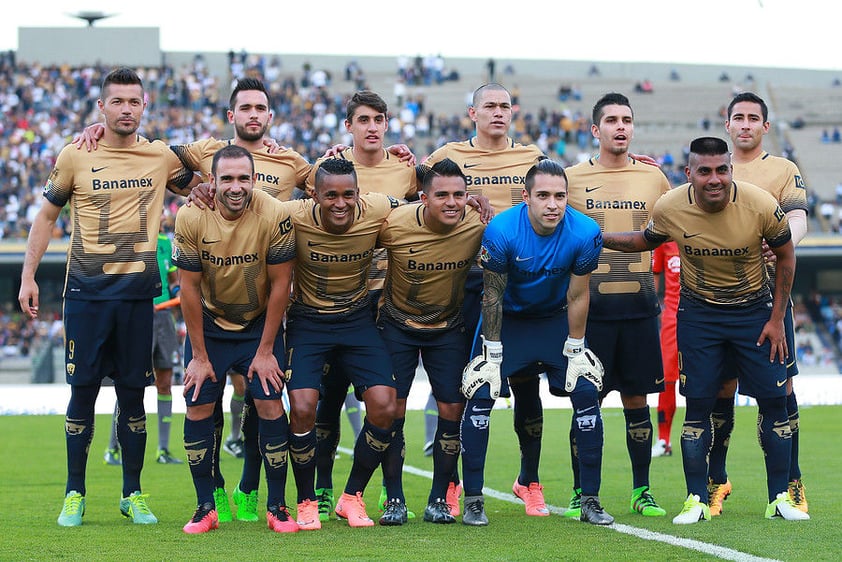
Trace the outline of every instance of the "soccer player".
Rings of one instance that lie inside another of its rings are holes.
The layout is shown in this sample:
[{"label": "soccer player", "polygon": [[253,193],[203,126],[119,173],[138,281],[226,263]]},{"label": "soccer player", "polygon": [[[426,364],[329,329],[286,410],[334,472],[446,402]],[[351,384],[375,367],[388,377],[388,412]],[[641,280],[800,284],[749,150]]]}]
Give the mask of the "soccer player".
[{"label": "soccer player", "polygon": [[335,512],[353,527],[373,526],[374,522],[366,513],[362,496],[365,488],[391,442],[396,400],[395,382],[390,357],[378,333],[371,311],[367,281],[378,233],[386,217],[400,203],[394,198],[378,193],[360,194],[354,163],[344,159],[330,158],[322,162],[316,174],[312,200],[289,202],[296,234],[298,258],[295,267],[292,303],[287,316],[287,386],[290,402],[290,450],[299,497],[299,506],[314,507],[319,522],[314,484],[316,443],[315,418],[324,365],[330,361],[343,365],[357,393],[365,402],[366,414],[362,430],[356,441],[351,472],[344,490],[336,505]]},{"label": "soccer player", "polygon": [[401,475],[403,464],[403,439],[395,446],[399,431],[402,437],[407,398],[421,357],[437,402],[438,422],[433,445],[433,481],[424,515],[424,521],[436,523],[454,523],[455,519],[446,500],[447,490],[458,463],[460,422],[464,406],[464,398],[460,392],[461,373],[467,349],[462,309],[465,280],[478,252],[484,228],[479,212],[466,207],[468,198],[466,177],[455,162],[445,158],[426,171],[422,181],[421,204],[401,206],[390,214],[380,231],[379,244],[388,250],[387,276],[380,309],[378,327],[392,358],[397,384],[396,433],[386,454],[395,453],[396,462],[383,464],[388,503],[380,524],[401,524],[407,520],[399,514],[405,511]]},{"label": "soccer player", "polygon": [[[526,172],[545,154],[535,145],[521,145],[508,136],[513,112],[510,92],[500,84],[490,83],[481,86],[474,91],[468,114],[475,125],[475,136],[467,140],[447,143],[433,152],[424,164],[430,166],[446,158],[456,162],[467,176],[468,194],[485,196],[496,213],[521,203]],[[543,420],[539,396],[532,385],[522,388],[513,383],[512,392],[515,397],[515,429],[520,443],[522,463],[520,485],[516,491],[525,502],[527,514],[537,515],[547,511],[540,486],[529,486],[536,482]],[[474,425],[469,417],[464,417],[461,426],[465,496],[482,496],[483,467],[487,442],[487,427]],[[478,331],[483,283],[483,270],[477,265],[470,270],[466,283],[463,310],[467,339],[471,347]],[[460,515],[459,498],[462,488],[454,474],[453,484],[449,488],[447,500],[454,516]]]},{"label": "soccer player", "polygon": [[[807,206],[806,189],[798,167],[788,159],[771,155],[763,149],[762,142],[770,127],[767,104],[754,93],[746,92],[737,95],[729,103],[725,125],[732,142],[733,175],[735,179],[750,182],[770,192],[787,216],[794,246],[798,245],[807,232]],[[727,449],[734,423],[734,399],[737,383],[735,370],[729,371],[732,378],[725,382],[717,398],[713,413],[716,430],[710,455],[709,494],[711,498],[711,515],[720,515],[724,501],[731,492],[732,486],[727,476],[726,465]],[[808,507],[799,464],[799,420],[798,407],[792,379],[798,373],[791,302],[789,302],[785,319],[789,355],[787,361],[787,410],[792,436],[792,443],[788,491],[795,504],[806,513]],[[768,273],[774,283],[776,267],[774,253],[766,252]]]},{"label": "soccer player", "polygon": [[180,208],[176,217],[174,262],[181,272],[181,305],[188,337],[185,347],[184,394],[188,405],[184,425],[184,442],[198,502],[197,510],[182,530],[189,534],[205,533],[219,526],[214,494],[214,452],[220,445],[214,414],[225,383],[225,373],[232,368],[247,375],[258,417],[260,450],[264,462],[267,484],[267,525],[275,532],[297,532],[300,526],[290,515],[285,501],[286,463],[288,451],[288,425],[281,397],[284,373],[281,366],[284,356],[282,320],[289,301],[289,290],[295,251],[295,238],[290,217],[281,203],[262,191],[254,189],[255,174],[253,157],[249,151],[236,145],[229,145],[217,151],[212,162],[212,181],[215,188],[215,209],[207,210],[185,206]]},{"label": "soccer player", "polygon": [[[655,501],[650,491],[649,473],[653,435],[653,429],[646,395],[664,390],[658,326],[659,305],[651,270],[651,254],[647,251],[635,257],[604,250],[600,257],[600,266],[591,277],[591,305],[587,333],[588,343],[605,366],[605,381],[601,397],[614,390],[620,391],[626,425],[626,441],[632,469],[632,488],[630,510],[645,516],[663,516],[667,513]],[[592,134],[599,142],[599,155],[566,169],[569,180],[569,205],[595,219],[603,232],[640,231],[645,228],[655,201],[670,189],[669,181],[658,168],[640,163],[629,155],[629,146],[634,134],[634,115],[627,96],[617,93],[607,93],[595,103],[592,113]],[[578,518],[580,503],[578,465],[575,461],[577,446],[571,430],[571,455],[573,459],[574,489],[566,516]]]},{"label": "soccer player", "polygon": [[[681,298],[677,321],[677,337],[680,362],[680,389],[688,405],[680,439],[688,496],[681,511],[672,521],[676,524],[690,524],[710,519],[708,488],[708,456],[715,427],[711,416],[729,356],[739,374],[740,393],[756,398],[759,411],[759,440],[764,453],[769,501],[764,514],[768,518],[779,516],[789,520],[809,520],[809,515],[799,510],[787,490],[791,444],[791,430],[786,409],[787,349],[784,321],[795,269],[795,255],[787,218],[775,199],[762,189],[746,182],[733,180],[727,142],[713,137],[702,137],[691,141],[688,165],[685,169],[689,182],[664,195],[653,207],[651,221],[644,231],[604,233],[604,246],[625,252],[647,251],[670,239],[680,242],[682,263]],[[777,261],[777,279],[772,293],[761,246],[765,240]]]},{"label": "soccer player", "polygon": [[101,149],[94,153],[81,152],[67,145],[60,153],[44,189],[44,200],[30,231],[22,272],[19,304],[28,317],[37,318],[39,307],[39,289],[34,277],[49,243],[53,228],[65,203],[70,205],[73,223],[64,292],[64,311],[66,381],[72,389],[65,422],[67,465],[66,497],[57,523],[62,526],[80,526],[85,510],[85,476],[89,447],[94,433],[94,406],[104,376],[113,378],[120,412],[117,423],[122,455],[123,485],[119,511],[135,523],[146,524],[158,522],[141,490],[140,479],[146,442],[146,416],[143,402],[144,388],[152,383],[153,298],[162,293],[155,254],[166,186],[184,195],[191,176],[164,143],[149,141],[136,133],[146,106],[142,81],[132,69],[117,68],[106,75],[97,104],[106,122]]},{"label": "soccer player", "polygon": [[[387,103],[375,92],[364,90],[355,93],[348,102],[346,109],[345,129],[352,135],[353,145],[336,153],[333,157],[353,163],[361,191],[380,193],[399,199],[416,199],[418,190],[415,168],[407,165],[384,147],[383,142],[388,126]],[[341,362],[332,360],[324,367],[330,372],[323,378],[321,396],[318,404],[315,424],[317,437],[316,460],[316,491],[321,521],[326,521],[335,506],[332,475],[334,460],[340,437],[340,415],[343,402],[347,400],[350,376]],[[373,255],[368,282],[370,310],[374,318],[386,274],[387,258],[385,249],[377,249]],[[397,466],[399,479],[401,462],[400,455],[404,447],[403,425],[404,419],[402,414],[394,423],[392,442],[396,449],[387,454]],[[381,522],[402,521],[400,508],[387,509],[388,497],[382,497],[379,507],[385,511]],[[307,181],[308,192],[313,193],[319,168],[329,157],[323,157],[316,161]],[[293,471],[299,467],[293,458]],[[384,486],[382,495],[388,496]]]},{"label": "soccer player", "polygon": [[[542,160],[527,172],[520,204],[499,214],[489,223],[482,240],[481,261],[484,271],[484,291],[482,307],[483,352],[464,369],[463,392],[469,400],[464,416],[487,437],[491,411],[498,394],[508,395],[507,381],[537,388],[539,382],[537,374],[545,369],[551,393],[570,397],[574,410],[574,428],[579,449],[583,493],[581,521],[607,526],[614,519],[601,508],[598,496],[600,481],[603,436],[599,402],[602,368],[598,360],[584,345],[589,303],[589,277],[598,264],[602,247],[600,230],[596,222],[567,205],[567,181],[563,166],[551,160]],[[467,468],[465,474],[466,490],[464,524],[481,526],[488,525],[482,494],[470,493]],[[517,496],[524,496],[523,485],[516,480],[513,487]],[[465,446],[463,456],[464,464],[475,454]],[[535,473],[529,487],[541,488]],[[533,515],[550,515],[545,506],[543,512]]]},{"label": "soccer player", "polygon": [[[172,398],[171,391],[174,365],[177,364],[180,347],[171,308],[161,308],[162,304],[169,302],[174,298],[178,291],[176,274],[177,268],[171,264],[172,256],[172,244],[168,235],[160,231],[157,240],[157,261],[161,279],[162,293],[152,301],[155,306],[153,322],[153,354],[152,359],[157,393],[158,447],[155,460],[160,464],[182,464],[181,460],[173,456],[169,451],[169,443],[172,415]],[[120,407],[116,403],[113,417],[109,445],[104,457],[106,464],[121,464],[118,439],[116,430]]]},{"label": "soccer player", "polygon": [[663,308],[660,318],[660,340],[665,388],[658,396],[658,439],[652,449],[652,457],[672,456],[671,429],[676,409],[676,386],[679,368],[676,338],[676,319],[680,290],[680,256],[677,244],[672,240],[656,247],[652,253],[653,262],[652,267],[656,293],[660,290],[659,286],[663,277],[663,291],[664,295]]}]

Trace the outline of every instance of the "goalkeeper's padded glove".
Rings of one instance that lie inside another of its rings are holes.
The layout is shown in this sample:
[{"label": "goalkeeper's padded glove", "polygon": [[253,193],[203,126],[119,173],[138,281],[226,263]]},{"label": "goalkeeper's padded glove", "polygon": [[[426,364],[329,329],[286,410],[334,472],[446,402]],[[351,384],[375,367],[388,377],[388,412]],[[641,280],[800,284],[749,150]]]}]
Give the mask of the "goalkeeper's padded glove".
[{"label": "goalkeeper's padded glove", "polygon": [[488,383],[490,398],[495,399],[499,397],[501,385],[501,377],[500,366],[502,362],[502,342],[486,340],[483,336],[483,355],[475,357],[465,368],[463,372],[461,391],[466,398],[472,398],[478,389]]},{"label": "goalkeeper's padded glove", "polygon": [[568,359],[568,364],[565,382],[565,392],[572,392],[575,388],[579,377],[583,376],[588,380],[600,391],[603,389],[603,382],[604,368],[597,356],[590,350],[585,347],[583,338],[572,338],[568,337],[564,349],[563,353]]}]

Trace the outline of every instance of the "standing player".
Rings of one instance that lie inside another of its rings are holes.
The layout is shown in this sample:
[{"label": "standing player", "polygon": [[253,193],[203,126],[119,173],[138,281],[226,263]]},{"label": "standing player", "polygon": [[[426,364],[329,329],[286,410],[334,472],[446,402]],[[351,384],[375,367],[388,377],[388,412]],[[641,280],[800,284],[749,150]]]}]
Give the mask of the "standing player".
[{"label": "standing player", "polygon": [[[794,246],[798,245],[807,232],[806,212],[807,208],[806,189],[799,170],[791,160],[771,155],[763,149],[762,142],[770,127],[767,104],[756,94],[745,92],[734,97],[728,105],[726,127],[732,141],[733,174],[735,179],[750,182],[770,192],[787,216]],[[724,501],[731,492],[732,486],[727,476],[726,465],[727,449],[734,423],[734,401],[737,379],[733,378],[724,383],[713,411],[713,416],[716,429],[710,459],[709,493],[711,497],[711,515],[720,515]],[[785,318],[789,355],[787,362],[787,411],[792,432],[792,444],[788,492],[798,508],[807,513],[808,507],[799,464],[799,414],[792,379],[797,373],[792,306],[790,301]],[[767,269],[774,283],[776,268],[774,254],[767,252]],[[731,376],[736,376],[732,369]]]},{"label": "standing player", "polygon": [[120,511],[136,523],[157,523],[139,484],[146,442],[146,416],[143,402],[144,388],[152,382],[153,298],[161,294],[161,280],[157,271],[156,246],[166,184],[175,189],[185,188],[192,177],[163,142],[150,142],[136,133],[146,106],[142,81],[132,69],[119,68],[106,75],[97,104],[106,121],[101,150],[94,153],[81,152],[68,146],[61,151],[44,190],[44,200],[30,231],[21,278],[19,305],[31,319],[38,316],[39,289],[34,276],[49,243],[53,227],[64,205],[69,203],[73,219],[64,292],[65,361],[67,382],[72,388],[66,415],[67,479],[65,501],[57,523],[62,526],[81,526],[85,508],[85,474],[89,448],[94,432],[94,406],[104,376],[113,378],[120,411],[117,423],[122,453],[123,488]]},{"label": "standing player", "polygon": [[[602,245],[599,226],[591,219],[567,206],[567,181],[563,167],[552,160],[542,160],[527,172],[522,195],[523,203],[496,216],[488,226],[483,237],[481,259],[484,270],[484,288],[482,318],[483,353],[466,366],[462,392],[471,399],[464,415],[476,425],[488,426],[495,398],[507,394],[506,381],[538,387],[538,372],[545,369],[552,394],[570,396],[574,410],[574,429],[578,444],[583,488],[581,521],[607,526],[614,519],[602,509],[598,497],[600,482],[603,436],[599,402],[599,390],[602,384],[602,367],[591,351],[584,347],[589,304],[589,277],[597,266]],[[481,526],[488,524],[483,497],[466,494],[464,524]],[[534,487],[540,489],[536,476]]]},{"label": "standing player", "polygon": [[664,303],[660,318],[660,339],[665,389],[658,395],[658,440],[652,448],[652,457],[672,456],[671,437],[671,428],[676,409],[676,387],[679,369],[676,336],[676,319],[680,290],[680,256],[677,244],[672,240],[659,246],[652,251],[653,261],[652,267],[656,292],[659,292],[660,279],[663,278]]},{"label": "standing player", "polygon": [[[600,265],[591,278],[591,305],[587,336],[588,342],[605,367],[605,383],[602,396],[613,390],[620,391],[626,425],[626,443],[631,462],[633,486],[629,510],[646,516],[662,516],[666,514],[650,494],[649,481],[653,429],[646,395],[664,390],[658,326],[659,304],[651,271],[651,257],[649,252],[628,256],[618,252],[604,251],[600,258]],[[634,117],[628,98],[620,93],[608,93],[597,101],[592,112],[592,134],[599,142],[599,155],[567,169],[571,206],[596,220],[603,232],[642,231],[648,222],[654,202],[670,188],[669,181],[658,168],[640,163],[629,156],[629,145],[634,135]],[[567,515],[578,518],[580,503],[578,464],[573,460],[574,489]],[[577,446],[571,430],[571,457],[575,459]]]},{"label": "standing player", "polygon": [[[466,175],[468,192],[473,195],[484,195],[496,213],[505,210],[521,202],[526,172],[544,155],[536,145],[521,145],[508,136],[513,113],[510,93],[501,84],[491,83],[476,88],[468,113],[475,126],[475,136],[465,141],[447,143],[432,153],[425,164],[431,166],[446,158],[456,162]],[[538,385],[513,383],[511,390],[515,397],[515,429],[520,443],[522,464],[519,482],[513,490],[525,502],[527,515],[543,515],[547,512],[542,490],[537,479],[543,421]],[[470,416],[464,416],[461,425],[462,449],[465,495],[477,498],[482,496],[484,464],[488,439],[488,425],[475,423]],[[478,330],[483,286],[483,272],[478,265],[470,270],[466,284],[463,311],[468,342],[472,345]],[[454,515],[459,515],[459,498],[461,487],[456,476],[448,492],[448,502]],[[473,407],[469,398],[465,411]]]},{"label": "standing player", "polygon": [[[161,279],[162,293],[152,301],[155,306],[153,322],[153,341],[152,358],[157,394],[158,442],[156,461],[160,464],[182,464],[181,460],[173,456],[169,451],[169,443],[172,415],[172,397],[171,393],[173,372],[179,353],[179,343],[172,311],[168,308],[159,307],[174,298],[177,292],[176,267],[171,264],[172,256],[172,244],[168,235],[160,231],[157,240],[157,261]],[[120,408],[116,405],[111,425],[112,429],[108,448],[104,456],[106,464],[121,464],[116,427]]]},{"label": "standing player", "polygon": [[[729,361],[733,361],[739,374],[740,393],[755,397],[759,410],[759,438],[765,461],[769,502],[764,513],[767,518],[779,516],[789,520],[809,520],[809,515],[799,510],[787,490],[792,439],[786,408],[787,348],[784,321],[795,269],[795,254],[786,217],[774,198],[756,185],[733,181],[727,143],[718,138],[704,137],[692,140],[686,174],[690,182],[661,197],[652,210],[652,220],[644,231],[604,233],[604,244],[609,248],[626,252],[646,251],[670,239],[682,242],[681,300],[677,322],[677,337],[680,360],[680,390],[688,402],[681,438],[683,463],[688,494],[682,512],[673,519],[674,524],[691,524],[710,519],[708,488],[708,456],[715,427],[711,415]],[[772,294],[761,245],[765,241],[777,259],[777,280]]]},{"label": "standing player", "polygon": [[[334,157],[353,163],[361,191],[386,194],[396,199],[417,199],[417,184],[415,168],[407,165],[383,147],[383,142],[388,126],[387,104],[376,92],[364,90],[355,93],[347,104],[345,128],[352,135],[353,145],[337,153]],[[316,450],[316,491],[321,521],[326,521],[335,506],[332,475],[334,460],[340,437],[340,412],[348,392],[350,378],[343,363],[331,360],[326,367],[328,375],[323,378],[322,395],[318,404],[315,424],[318,443]],[[377,249],[374,254],[368,280],[368,285],[372,316],[376,316],[376,306],[383,288],[387,264],[385,249]],[[402,415],[394,421],[392,444],[387,455],[399,457],[404,448],[403,419]],[[308,191],[312,193],[319,168],[329,157],[318,159],[307,180]],[[393,457],[392,462],[400,471],[401,459]],[[385,509],[386,498],[381,498],[380,508]],[[293,470],[297,470],[298,465],[293,457]]]},{"label": "standing player", "polygon": [[294,291],[287,321],[287,385],[290,401],[290,448],[299,499],[299,522],[302,509],[308,514],[313,511],[316,523],[320,524],[315,492],[315,463],[306,461],[315,457],[316,443],[314,432],[316,410],[324,366],[329,360],[344,366],[358,394],[366,404],[366,415],[362,430],[356,441],[351,474],[334,511],[354,527],[372,526],[374,522],[366,515],[363,492],[375,469],[379,466],[392,438],[396,393],[390,357],[378,333],[371,311],[367,281],[378,233],[388,214],[399,202],[393,198],[375,193],[360,195],[354,165],[345,159],[330,158],[321,163],[316,174],[312,201],[290,202],[297,241]]},{"label": "standing player", "polygon": [[[464,399],[460,392],[461,371],[467,349],[462,309],[465,280],[478,252],[484,228],[479,212],[467,208],[466,178],[455,162],[445,158],[426,171],[422,181],[421,205],[405,205],[390,214],[380,231],[379,243],[388,250],[388,271],[377,325],[391,356],[397,382],[396,428],[402,436],[407,398],[421,357],[437,402],[438,424],[433,441],[433,481],[424,515],[425,522],[450,523],[456,522],[445,497],[458,461],[460,420],[464,409]],[[384,478],[389,500],[380,524],[401,524],[406,521],[402,483],[403,441],[396,447],[397,432],[386,454],[395,453],[396,463],[384,463]]]},{"label": "standing player", "polygon": [[284,497],[288,446],[288,424],[282,403],[283,373],[277,358],[284,357],[282,320],[288,303],[293,260],[295,256],[295,239],[290,217],[279,202],[254,187],[254,165],[251,153],[242,147],[230,145],[217,151],[212,163],[212,181],[215,188],[215,210],[205,210],[184,206],[177,213],[174,260],[181,274],[181,305],[189,339],[185,346],[184,393],[188,403],[184,425],[184,442],[199,506],[183,530],[187,534],[203,533],[219,527],[214,494],[213,453],[220,445],[219,433],[215,429],[214,410],[226,384],[224,375],[230,367],[247,374],[258,417],[260,450],[264,460],[267,483],[267,524],[274,532],[297,532],[300,526],[290,516]]}]

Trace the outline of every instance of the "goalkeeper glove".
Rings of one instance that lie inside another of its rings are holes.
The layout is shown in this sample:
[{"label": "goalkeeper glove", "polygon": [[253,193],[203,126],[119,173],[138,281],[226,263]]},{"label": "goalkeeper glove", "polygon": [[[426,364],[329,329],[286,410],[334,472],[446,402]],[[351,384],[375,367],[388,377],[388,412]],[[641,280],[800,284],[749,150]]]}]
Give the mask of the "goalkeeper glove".
[{"label": "goalkeeper glove", "polygon": [[498,341],[486,340],[483,336],[483,354],[472,359],[463,371],[461,392],[468,398],[472,398],[478,389],[488,383],[491,398],[495,399],[499,397],[501,385],[501,377],[500,366],[502,362],[502,343]]},{"label": "goalkeeper glove", "polygon": [[603,385],[602,379],[604,374],[604,368],[600,361],[593,352],[585,347],[583,338],[574,338],[568,337],[565,343],[563,353],[568,359],[568,364],[565,382],[565,392],[571,392],[575,389],[578,378],[582,375],[588,380],[601,392]]}]

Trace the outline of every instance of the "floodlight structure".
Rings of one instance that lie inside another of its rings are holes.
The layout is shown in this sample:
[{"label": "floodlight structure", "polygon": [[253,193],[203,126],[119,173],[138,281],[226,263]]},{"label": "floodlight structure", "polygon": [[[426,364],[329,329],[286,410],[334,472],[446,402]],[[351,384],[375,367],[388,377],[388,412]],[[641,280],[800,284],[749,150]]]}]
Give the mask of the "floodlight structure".
[{"label": "floodlight structure", "polygon": [[111,17],[118,14],[107,14],[103,12],[99,11],[81,11],[79,12],[66,15],[68,15],[84,20],[88,22],[88,27],[93,27],[95,22],[106,18]]}]

